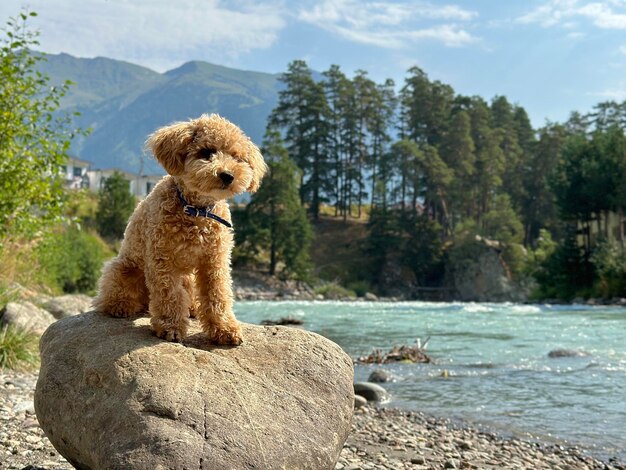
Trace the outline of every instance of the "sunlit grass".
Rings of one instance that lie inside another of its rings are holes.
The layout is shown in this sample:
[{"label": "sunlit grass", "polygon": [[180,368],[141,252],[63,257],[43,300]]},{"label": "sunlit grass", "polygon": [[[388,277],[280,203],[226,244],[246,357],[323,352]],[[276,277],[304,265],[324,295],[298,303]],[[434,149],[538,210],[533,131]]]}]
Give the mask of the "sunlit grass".
[{"label": "sunlit grass", "polygon": [[0,331],[0,370],[5,368],[19,370],[27,370],[36,368],[39,364],[38,347],[38,337],[29,332],[24,331],[11,326],[4,326]]}]

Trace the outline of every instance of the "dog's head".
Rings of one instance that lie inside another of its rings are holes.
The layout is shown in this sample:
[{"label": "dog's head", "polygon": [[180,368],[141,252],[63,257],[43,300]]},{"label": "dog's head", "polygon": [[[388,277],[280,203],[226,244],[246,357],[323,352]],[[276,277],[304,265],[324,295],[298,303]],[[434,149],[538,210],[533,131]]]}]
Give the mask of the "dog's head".
[{"label": "dog's head", "polygon": [[225,199],[244,191],[255,192],[258,188],[267,168],[259,149],[238,127],[218,115],[203,115],[196,119],[185,122],[180,122],[161,128],[148,137],[146,145],[169,174],[180,178],[190,190],[219,199]]}]

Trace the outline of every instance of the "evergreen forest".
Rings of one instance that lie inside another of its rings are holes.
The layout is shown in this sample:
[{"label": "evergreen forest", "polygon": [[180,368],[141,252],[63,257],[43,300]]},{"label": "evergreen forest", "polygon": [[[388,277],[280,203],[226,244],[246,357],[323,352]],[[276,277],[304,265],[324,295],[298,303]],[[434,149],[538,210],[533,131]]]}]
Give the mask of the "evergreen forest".
[{"label": "evergreen forest", "polygon": [[[451,86],[431,78],[417,66],[409,69],[402,85],[389,80],[378,84],[360,69],[350,78],[335,64],[318,77],[302,59],[291,62],[281,79],[284,86],[269,118],[264,152],[271,166],[270,186],[254,196],[248,210],[236,215],[242,219],[271,210],[268,204],[306,213],[313,228],[330,219],[348,225],[363,224],[367,233],[355,251],[353,263],[331,272],[339,283],[358,285],[385,295],[386,274],[391,268],[409,273],[416,289],[409,297],[419,297],[419,288],[444,288],[450,266],[472,256],[471,244],[481,238],[496,242],[513,281],[532,285],[532,295],[542,298],[607,297],[626,295],[623,216],[626,199],[626,103],[602,102],[586,115],[574,111],[565,123],[548,123],[535,130],[524,108],[500,95],[487,101],[481,97],[459,95]],[[270,271],[277,272],[276,242],[257,222],[238,234],[243,245],[235,261],[264,260],[271,251]],[[308,230],[301,226],[303,237],[288,237],[279,243],[299,246],[302,256],[283,261],[284,273],[302,277],[324,274],[324,270],[307,263]],[[294,169],[285,172],[288,159]]]}]

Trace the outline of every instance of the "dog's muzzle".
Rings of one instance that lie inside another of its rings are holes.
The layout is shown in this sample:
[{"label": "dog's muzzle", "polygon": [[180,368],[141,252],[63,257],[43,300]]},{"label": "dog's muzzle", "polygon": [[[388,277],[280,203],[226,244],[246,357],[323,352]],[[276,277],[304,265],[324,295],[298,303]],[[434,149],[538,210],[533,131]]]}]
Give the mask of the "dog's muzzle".
[{"label": "dog's muzzle", "polygon": [[229,186],[233,181],[234,180],[234,176],[232,174],[225,172],[223,172],[219,174],[219,177],[222,182],[225,186]]}]

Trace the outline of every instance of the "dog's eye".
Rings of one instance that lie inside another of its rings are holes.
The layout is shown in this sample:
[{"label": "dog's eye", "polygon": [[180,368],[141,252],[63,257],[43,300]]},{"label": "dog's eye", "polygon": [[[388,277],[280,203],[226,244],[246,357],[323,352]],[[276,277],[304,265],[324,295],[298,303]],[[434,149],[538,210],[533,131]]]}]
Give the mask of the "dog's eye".
[{"label": "dog's eye", "polygon": [[206,160],[210,160],[215,154],[216,153],[216,149],[212,148],[204,148],[199,150],[198,154],[199,158]]}]

